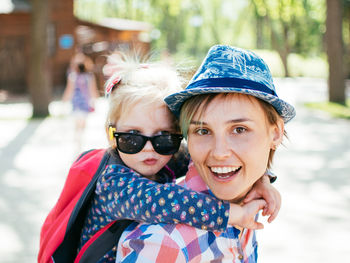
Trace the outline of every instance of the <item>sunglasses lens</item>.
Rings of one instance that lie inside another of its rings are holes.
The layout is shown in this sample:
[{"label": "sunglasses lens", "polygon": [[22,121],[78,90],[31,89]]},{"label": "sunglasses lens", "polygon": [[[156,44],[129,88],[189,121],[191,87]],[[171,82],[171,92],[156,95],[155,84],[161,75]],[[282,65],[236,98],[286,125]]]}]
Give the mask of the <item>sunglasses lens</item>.
[{"label": "sunglasses lens", "polygon": [[129,154],[135,154],[141,151],[145,145],[148,139],[150,139],[153,147],[155,151],[159,154],[164,155],[169,155],[173,154],[177,152],[180,146],[182,138],[181,134],[158,135],[153,137],[147,137],[139,134],[123,133],[116,133],[117,146],[118,150],[124,153]]},{"label": "sunglasses lens", "polygon": [[180,146],[182,138],[182,136],[180,135],[170,134],[172,135],[163,135],[155,136],[152,141],[152,144],[155,151],[160,154],[165,155],[169,155],[173,154],[177,152]]},{"label": "sunglasses lens", "polygon": [[133,134],[119,134],[117,138],[117,146],[120,151],[127,154],[133,154],[137,153],[141,151],[145,144],[145,140],[141,135]]}]

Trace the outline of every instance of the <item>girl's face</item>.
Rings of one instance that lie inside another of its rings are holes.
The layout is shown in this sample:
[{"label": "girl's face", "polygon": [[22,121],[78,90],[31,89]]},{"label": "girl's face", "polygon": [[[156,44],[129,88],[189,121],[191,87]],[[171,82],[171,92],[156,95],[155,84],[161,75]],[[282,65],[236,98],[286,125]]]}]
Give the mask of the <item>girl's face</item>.
[{"label": "girl's face", "polygon": [[212,100],[199,119],[199,113],[196,113],[191,121],[188,132],[188,149],[197,170],[202,178],[214,194],[219,198],[225,200],[239,201],[249,191],[252,186],[264,173],[267,167],[268,160],[270,149],[273,148],[281,142],[283,134],[283,121],[281,120],[278,126],[268,124],[265,113],[257,100],[253,97],[246,95],[235,94],[235,96],[229,95],[225,97],[219,95]]},{"label": "girl's face", "polygon": [[[166,106],[162,103],[149,105],[147,104],[138,103],[134,106],[130,107],[130,111],[119,119],[116,124],[117,132],[130,132],[147,136],[151,136],[163,134],[168,134],[173,132],[173,125],[170,113]],[[122,160],[128,167],[149,178],[154,179],[152,176],[156,174],[160,169],[166,165],[173,155],[161,155],[154,151],[151,141],[147,141],[143,149],[139,152],[135,154],[127,154],[123,153],[118,150],[120,156]]]}]

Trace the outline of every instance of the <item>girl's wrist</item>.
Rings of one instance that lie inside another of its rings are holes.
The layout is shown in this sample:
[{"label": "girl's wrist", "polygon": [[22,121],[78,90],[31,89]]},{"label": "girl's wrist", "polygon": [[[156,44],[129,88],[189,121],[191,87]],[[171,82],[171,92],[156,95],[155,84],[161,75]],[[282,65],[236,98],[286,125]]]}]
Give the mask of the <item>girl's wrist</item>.
[{"label": "girl's wrist", "polygon": [[241,206],[237,204],[231,203],[230,204],[230,208],[229,213],[228,224],[231,225],[239,225],[242,217],[242,211],[243,211]]}]

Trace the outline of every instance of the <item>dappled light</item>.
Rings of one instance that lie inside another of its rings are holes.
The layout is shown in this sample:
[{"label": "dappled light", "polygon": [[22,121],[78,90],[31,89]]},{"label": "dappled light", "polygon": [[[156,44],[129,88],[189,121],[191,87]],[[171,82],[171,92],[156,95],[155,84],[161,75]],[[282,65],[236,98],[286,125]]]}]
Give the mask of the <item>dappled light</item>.
[{"label": "dappled light", "polygon": [[[0,231],[7,239],[0,238],[1,249],[0,247],[1,262],[14,262],[18,261],[29,262],[35,262],[39,241],[39,230],[48,211],[56,201],[62,188],[66,175],[71,164],[77,156],[74,146],[74,122],[71,115],[61,115],[61,106],[59,102],[54,102],[51,108],[51,116],[44,119],[30,119],[31,105],[27,103],[0,105],[0,126],[1,130],[0,149],[1,164],[0,169],[0,182],[1,186],[0,199],[0,212],[5,215],[0,222]],[[87,127],[83,140],[83,150],[94,148],[102,148],[107,146],[103,125],[106,106],[103,98],[97,102],[96,112],[89,116]]]},{"label": "dappled light", "polygon": [[345,244],[349,242],[350,200],[350,124],[349,120],[334,119],[327,113],[315,110],[311,110],[303,106],[303,101],[319,101],[326,98],[325,86],[320,81],[304,80],[277,81],[278,88],[286,99],[293,97],[296,103],[297,116],[291,123],[286,125],[289,139],[278,149],[273,170],[278,176],[276,186],[282,193],[282,206],[279,217],[271,225],[265,224],[265,229],[258,233],[260,244],[260,262],[279,262],[282,257],[284,262],[331,262],[342,259],[344,255],[348,253],[348,248]]}]

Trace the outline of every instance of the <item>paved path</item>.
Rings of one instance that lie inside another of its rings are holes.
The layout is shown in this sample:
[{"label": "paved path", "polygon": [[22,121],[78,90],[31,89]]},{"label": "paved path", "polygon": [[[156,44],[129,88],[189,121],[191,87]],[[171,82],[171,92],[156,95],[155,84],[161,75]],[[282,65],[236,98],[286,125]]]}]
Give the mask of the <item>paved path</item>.
[{"label": "paved path", "polygon": [[291,263],[308,262],[350,262],[350,132],[350,121],[330,118],[327,114],[317,111],[311,111],[303,107],[302,103],[306,101],[321,101],[327,99],[327,90],[325,82],[317,80],[281,80],[276,82],[280,89],[280,96],[296,105],[297,115],[295,119],[286,126],[290,140],[285,142],[286,147],[279,149],[276,155],[274,170],[279,177],[276,185],[282,194],[282,207],[279,216],[273,224],[265,226],[265,230],[259,232],[260,250],[260,263],[275,262]]},{"label": "paved path", "polygon": [[[283,205],[278,218],[270,225],[266,223],[264,230],[258,232],[259,247],[259,263],[296,262],[343,262],[350,259],[350,121],[333,119],[321,112],[307,110],[302,105],[302,101],[319,101],[327,98],[326,83],[321,80],[297,79],[283,79],[276,82],[279,95],[297,107],[297,117],[286,126],[290,139],[278,150],[273,171],[279,176],[275,186],[282,192]],[[27,121],[31,108],[28,103],[0,104],[0,215],[0,263],[29,262],[36,262],[40,227],[46,215],[55,202],[60,192],[69,167],[76,156],[73,131],[73,120],[69,117],[64,117],[61,103],[57,102],[50,105],[53,116],[44,120]],[[97,105],[96,112],[89,117],[87,130],[83,138],[82,150],[107,146],[103,130],[105,107],[105,103],[102,98]]]}]

